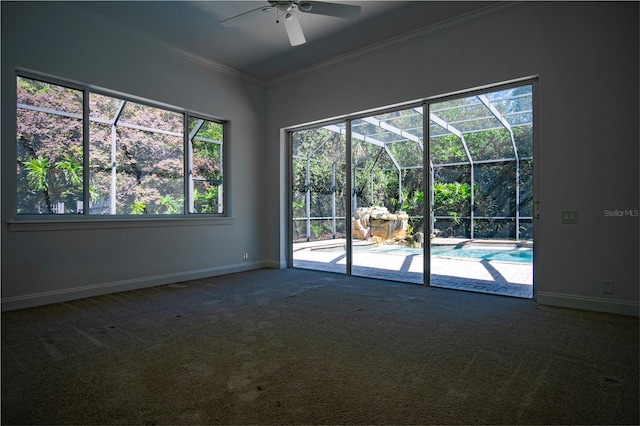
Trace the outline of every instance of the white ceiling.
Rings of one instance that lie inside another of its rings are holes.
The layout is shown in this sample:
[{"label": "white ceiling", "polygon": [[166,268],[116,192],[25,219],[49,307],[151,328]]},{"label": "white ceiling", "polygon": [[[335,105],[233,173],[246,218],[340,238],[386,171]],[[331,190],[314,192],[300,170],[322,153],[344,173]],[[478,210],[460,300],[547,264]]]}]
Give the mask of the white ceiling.
[{"label": "white ceiling", "polygon": [[266,1],[98,1],[72,2],[72,7],[145,34],[156,40],[187,53],[255,77],[263,81],[268,81],[343,54],[369,46],[409,32],[430,26],[491,5],[496,2],[464,1],[331,1],[338,3],[356,4],[362,7],[360,16],[354,19],[345,19],[312,14],[300,13],[300,21],[307,41],[304,45],[291,47],[282,23],[276,23],[275,10],[253,20],[233,27],[221,26],[219,21],[267,5]]}]

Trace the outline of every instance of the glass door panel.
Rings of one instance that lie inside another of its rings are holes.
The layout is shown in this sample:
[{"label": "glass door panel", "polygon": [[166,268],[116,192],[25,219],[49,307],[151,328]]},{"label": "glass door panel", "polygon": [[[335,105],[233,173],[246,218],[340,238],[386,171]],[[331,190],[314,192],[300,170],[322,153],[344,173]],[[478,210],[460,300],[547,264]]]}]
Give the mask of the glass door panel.
[{"label": "glass door panel", "polygon": [[345,152],[346,154],[345,123],[292,132],[291,137],[291,189],[291,231],[292,263],[294,267],[346,273],[346,231],[345,226],[346,194],[345,190],[346,174]]},{"label": "glass door panel", "polygon": [[533,117],[532,86],[528,85],[429,104],[429,139],[431,188],[429,196],[431,217],[430,270],[429,284],[433,286],[529,298],[533,297]]},{"label": "glass door panel", "polygon": [[422,146],[423,124],[422,108],[411,108],[353,120],[351,124],[351,174],[352,196],[351,202],[352,250],[352,275],[424,284],[424,213],[423,144]]}]

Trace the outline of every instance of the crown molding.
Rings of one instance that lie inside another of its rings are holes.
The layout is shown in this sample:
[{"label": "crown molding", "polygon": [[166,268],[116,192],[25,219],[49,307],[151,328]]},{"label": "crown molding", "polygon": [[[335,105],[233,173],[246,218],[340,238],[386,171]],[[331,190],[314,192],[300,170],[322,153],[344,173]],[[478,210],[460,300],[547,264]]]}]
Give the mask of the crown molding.
[{"label": "crown molding", "polygon": [[364,48],[349,52],[315,64],[265,81],[257,77],[211,60],[178,47],[166,41],[100,14],[73,4],[73,2],[59,3],[63,7],[97,21],[102,22],[156,46],[166,50],[179,57],[198,64],[217,72],[254,85],[260,88],[269,89],[283,85],[305,76],[334,68],[393,50],[404,45],[411,44],[447,32],[451,31],[524,8],[541,2],[535,1],[506,1],[455,17],[430,26],[409,32],[369,46]]},{"label": "crown molding", "polygon": [[446,32],[451,31],[524,8],[541,2],[535,1],[506,1],[479,9],[438,23],[433,25],[418,29],[360,49],[344,54],[266,81],[266,87],[269,89],[284,85],[305,76],[334,68],[387,52],[402,46],[424,40]]},{"label": "crown molding", "polygon": [[59,4],[63,7],[92,19],[114,27],[120,31],[128,33],[139,39],[166,50],[184,59],[198,64],[217,72],[257,86],[260,88],[266,88],[265,81],[249,74],[237,70],[233,68],[216,62],[178,47],[169,42],[158,38],[147,33],[100,14],[73,4],[73,2],[69,2]]}]

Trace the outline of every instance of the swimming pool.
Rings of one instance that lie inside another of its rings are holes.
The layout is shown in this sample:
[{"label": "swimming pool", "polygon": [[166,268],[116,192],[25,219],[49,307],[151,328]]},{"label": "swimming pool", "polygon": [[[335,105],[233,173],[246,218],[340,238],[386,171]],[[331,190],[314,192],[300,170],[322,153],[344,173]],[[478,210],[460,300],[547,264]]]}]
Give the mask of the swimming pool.
[{"label": "swimming pool", "polygon": [[[526,263],[533,263],[533,249],[528,247],[501,246],[489,247],[485,246],[479,247],[465,246],[459,247],[448,245],[432,245],[431,250],[431,256],[450,257],[469,259],[480,259]],[[366,250],[367,252],[374,253],[394,254],[406,256],[409,255],[420,255],[424,253],[422,249],[399,246],[378,246]]]}]

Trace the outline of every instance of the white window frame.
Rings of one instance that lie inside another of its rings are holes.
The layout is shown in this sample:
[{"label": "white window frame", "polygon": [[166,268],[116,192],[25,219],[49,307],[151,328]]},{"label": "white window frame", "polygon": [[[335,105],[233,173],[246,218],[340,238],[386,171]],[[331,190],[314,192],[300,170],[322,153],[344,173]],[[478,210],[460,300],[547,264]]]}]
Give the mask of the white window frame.
[{"label": "white window frame", "polygon": [[[18,77],[35,80],[83,92],[83,111],[82,115],[83,137],[83,208],[80,214],[17,214],[18,202],[17,181],[13,182],[14,203],[12,207],[13,219],[8,223],[10,231],[26,231],[60,229],[87,229],[121,227],[138,227],[192,225],[229,224],[233,223],[230,205],[228,176],[229,178],[229,148],[228,137],[230,122],[210,115],[90,85],[76,82],[24,69],[17,69],[14,76],[16,92],[15,97],[15,130],[17,130],[18,119],[17,84]],[[89,117],[89,97],[91,93],[114,98],[180,114],[183,116],[183,150],[184,208],[182,214],[159,214],[129,215],[115,214],[101,215],[89,214],[89,128],[91,121]],[[222,124],[223,140],[214,142],[221,144],[221,172],[222,180],[219,191],[219,196],[222,200],[221,207],[222,212],[214,213],[192,213],[192,204],[190,186],[191,141],[188,129],[189,119],[199,119]],[[16,143],[12,145],[14,162],[17,158]]]}]

